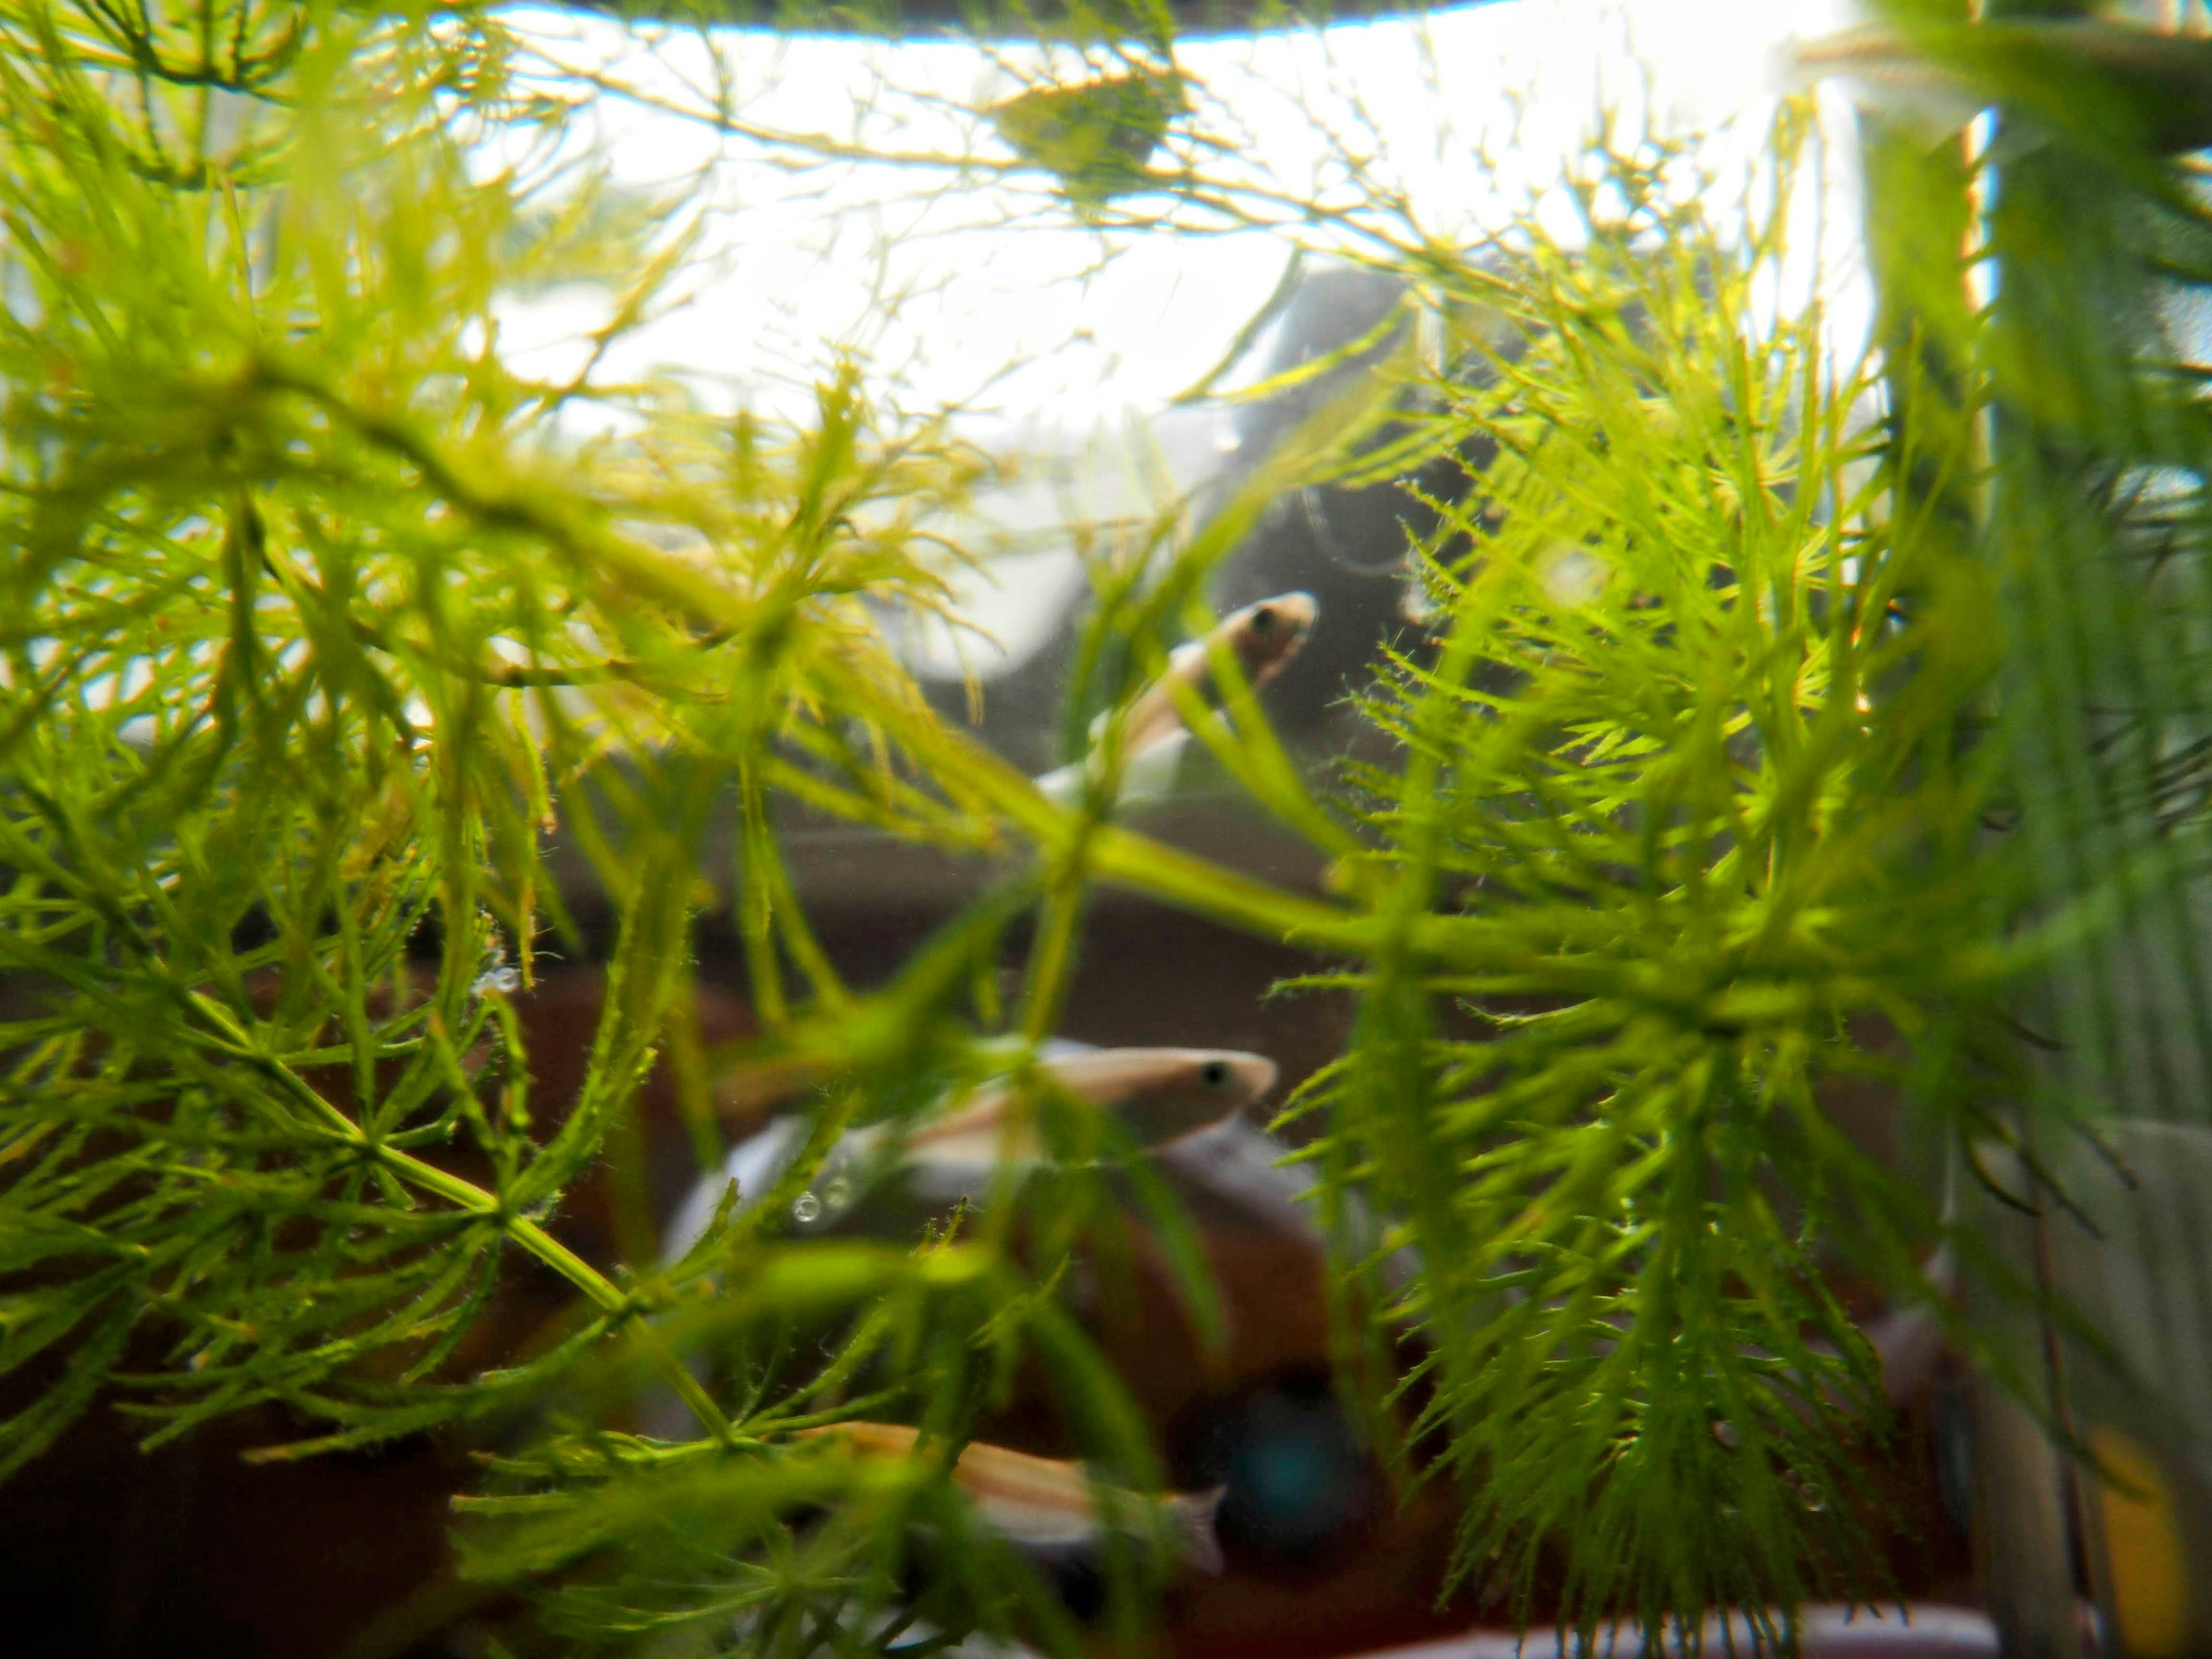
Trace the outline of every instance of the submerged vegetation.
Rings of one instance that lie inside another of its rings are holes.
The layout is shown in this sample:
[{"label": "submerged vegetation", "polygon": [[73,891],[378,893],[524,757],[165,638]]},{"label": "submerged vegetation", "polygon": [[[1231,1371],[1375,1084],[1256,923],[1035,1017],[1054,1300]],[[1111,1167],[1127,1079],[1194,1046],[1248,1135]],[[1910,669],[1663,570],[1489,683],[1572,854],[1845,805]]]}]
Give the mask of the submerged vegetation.
[{"label": "submerged vegetation", "polygon": [[[1485,321],[1421,434],[1430,443],[1492,445],[1421,553],[1444,637],[1432,660],[1400,657],[1364,708],[1398,741],[1392,767],[1359,769],[1354,800],[1376,850],[1358,855],[1388,941],[1358,974],[1360,1040],[1315,1087],[1338,1181],[1402,1221],[1426,1268],[1398,1310],[1426,1338],[1421,1425],[1440,1430],[1471,1495],[1460,1570],[1528,1564],[1554,1527],[1575,1530],[1569,1597],[1584,1618],[1788,1599],[1879,1580],[1860,1555],[1870,1451],[1885,1419],[1879,1364],[1821,1279],[1820,1252],[1842,1249],[1904,1285],[1936,1236],[1929,1206],[1854,1147],[1821,1109],[1822,1085],[1841,1076],[1881,1078],[1960,1137],[1990,1133],[2008,1077],[2001,1017],[2017,873],[1983,844],[1992,756],[1962,750],[1954,725],[1991,660],[1911,601],[1959,580],[1890,517],[1885,447],[1856,421],[1868,384],[1831,369],[1818,310],[1761,325],[1750,314],[1759,272],[1784,257],[1778,220],[1732,246],[1697,209],[1668,205],[1656,175],[1616,157],[1581,199],[1610,186],[1627,209],[1575,252],[1543,240],[1452,276],[1449,302]],[[1477,1015],[1478,1030],[1452,1032],[1439,1014],[1452,1001]]]},{"label": "submerged vegetation", "polygon": [[[1955,143],[1873,128],[1878,348],[1839,362],[1837,332],[1804,284],[1799,187],[1814,141],[1802,102],[1788,103],[1735,196],[1692,187],[1690,151],[1637,134],[1596,142],[1559,191],[1574,227],[1534,210],[1479,247],[1428,228],[1404,197],[1300,203],[1208,169],[1202,86],[1159,66],[1172,40],[1107,53],[1091,106],[1049,87],[1004,103],[1025,164],[1115,234],[1325,224],[1358,258],[1407,279],[1366,387],[1309,421],[1212,518],[1162,516],[1148,557],[1099,563],[1066,726],[1105,751],[1052,799],[930,706],[884,641],[888,609],[948,612],[947,515],[988,475],[949,422],[896,410],[863,363],[824,368],[811,420],[712,416],[666,384],[619,384],[600,365],[664,300],[696,204],[617,202],[543,155],[572,104],[520,70],[512,26],[463,9],[433,16],[242,0],[7,0],[0,11],[0,1473],[35,1459],[88,1409],[143,1420],[149,1443],[275,1404],[298,1457],[447,1428],[486,1449],[459,1533],[465,1571],[525,1589],[549,1639],[617,1642],[679,1629],[761,1651],[879,1650],[982,1628],[1065,1647],[1074,1625],[962,1497],[955,1460],[1018,1369],[1042,1366],[1075,1441],[1102,1471],[1110,1614],[1126,1632],[1157,1577],[1161,1482],[1145,1425],[1060,1297],[1069,1264],[1139,1224],[1161,1238],[1203,1326],[1211,1295],[1188,1226],[1132,1160],[1140,1221],[1096,1173],[1127,1152],[1036,1066],[1057,1028],[1090,894],[1112,884],[1311,952],[1304,992],[1348,994],[1353,1031],[1288,1112],[1317,1177],[1315,1209],[1338,1250],[1343,1382],[1409,1480],[1451,1480],[1463,1495],[1457,1572],[1508,1583],[1523,1616],[1555,1552],[1564,1614],[1596,1628],[1881,1593],[1879,1484],[1868,1476],[1889,1419],[1878,1359],[1828,1286],[1839,1260],[1903,1300],[1932,1300],[1922,1264],[1947,1239],[2008,1293],[1944,1201],[2025,1111],[2069,1111],[2117,1050],[2100,939],[2160,927],[2201,831],[2188,643],[2203,407],[2185,383],[2153,381],[2152,256],[2179,270],[2202,235],[2165,162],[2063,136],[2024,161],[1993,231],[2001,258],[2096,198],[2100,273],[2138,272],[2101,322],[2063,275],[1978,314],[1961,288],[1972,179]],[[1411,566],[1424,623],[1358,694],[1377,743],[1319,775],[1277,741],[1228,654],[1211,665],[1225,717],[1182,710],[1230,779],[1332,860],[1327,893],[1291,893],[1115,821],[1124,712],[1154,679],[1211,574],[1279,491],[1324,480],[1410,484]],[[588,1262],[560,1237],[558,1211],[606,1158],[658,1054],[690,1054],[684,1101],[703,1170],[720,1152],[711,1090],[806,1087],[810,1133],[796,1164],[678,1260]],[[1011,1170],[951,1225],[910,1247],[805,1241],[777,1224],[846,1130],[1008,1073],[1058,1156],[1029,1182]],[[846,985],[813,934],[777,840],[794,805],[996,861],[997,884],[875,990]],[[515,998],[578,930],[548,864],[549,837],[583,851],[617,916],[587,1073],[572,1102],[533,1089]],[[611,319],[580,369],[532,379],[501,355],[502,295],[613,279]],[[691,929],[723,908],[744,945],[758,1038],[705,1058],[689,1016]],[[1919,1164],[1909,1177],[1858,1151],[1823,1112],[1838,1079],[1872,1080],[1903,1103]],[[574,1310],[527,1353],[484,1356],[470,1338],[505,1282],[549,1271]],[[927,1431],[914,1459],[799,1431],[898,1419]],[[2106,554],[2122,520],[2161,571],[2149,617]],[[2024,1022],[2055,1006],[2086,1073],[2045,1064]],[[2070,380],[2020,343],[2055,315],[2076,326]],[[642,1391],[679,1398],[681,1437],[626,1415]],[[736,870],[709,863],[710,830],[732,826]]]}]

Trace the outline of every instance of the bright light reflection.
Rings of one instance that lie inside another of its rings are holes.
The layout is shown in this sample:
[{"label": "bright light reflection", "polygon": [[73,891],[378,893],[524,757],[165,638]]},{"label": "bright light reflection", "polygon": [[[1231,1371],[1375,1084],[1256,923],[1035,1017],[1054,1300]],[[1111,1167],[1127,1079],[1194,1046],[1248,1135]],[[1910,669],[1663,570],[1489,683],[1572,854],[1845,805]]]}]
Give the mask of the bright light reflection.
[{"label": "bright light reflection", "polygon": [[[712,402],[796,411],[830,352],[852,351],[909,408],[955,406],[1085,428],[1156,410],[1209,367],[1280,276],[1288,245],[1279,233],[1098,234],[1055,209],[1036,173],[961,177],[943,167],[811,158],[720,135],[674,111],[710,108],[721,76],[739,118],[759,130],[820,136],[857,149],[1011,160],[975,109],[1014,92],[1042,61],[1036,46],[695,33],[527,9],[512,15],[552,72],[585,69],[627,90],[597,99],[572,130],[571,158],[595,151],[616,182],[642,189],[701,182],[708,211],[687,304],[635,334],[603,367],[608,375],[679,370]],[[1723,179],[1740,175],[1776,88],[1769,66],[1779,41],[1832,26],[1835,0],[1504,0],[1431,15],[1178,44],[1177,64],[1203,88],[1199,125],[1228,148],[1210,169],[1289,193],[1344,200],[1343,156],[1361,157],[1376,182],[1402,189],[1425,229],[1470,243],[1553,185],[1606,108],[1669,134],[1719,131],[1705,159]],[[507,348],[550,370],[605,313],[605,296],[574,291],[514,307],[501,331]]]},{"label": "bright light reflection", "polygon": [[[522,73],[571,89],[580,71],[603,84],[548,163],[596,167],[624,188],[687,191],[702,214],[694,258],[671,306],[606,354],[599,379],[679,376],[702,404],[805,418],[814,383],[839,353],[859,359],[881,398],[911,410],[959,410],[967,430],[999,451],[1045,458],[961,531],[969,551],[993,555],[993,574],[964,578],[966,612],[1000,642],[983,655],[927,627],[905,642],[915,667],[933,676],[1012,667],[1036,649],[1085,584],[1065,526],[1144,516],[1200,483],[1234,444],[1225,418],[1204,408],[1168,410],[1169,401],[1212,367],[1281,277],[1292,242],[1285,228],[1104,234],[1078,223],[1038,173],[1018,169],[978,109],[1018,91],[1047,65],[1035,44],[877,40],[629,26],[561,9],[510,13],[532,49]],[[1245,188],[1344,206],[1395,191],[1422,231],[1449,244],[1474,246],[1533,202],[1564,212],[1554,186],[1609,111],[1619,131],[1706,136],[1697,158],[1724,201],[1752,176],[1778,81],[1771,68],[1780,43],[1840,26],[1842,0],[1503,0],[1422,16],[1177,44],[1176,64],[1200,89],[1192,128],[1211,144],[1206,172]],[[1840,349],[1856,351],[1869,313],[1844,106],[1825,92],[1822,158],[1793,210],[1807,226],[1769,303],[1793,308],[1820,291]],[[582,366],[610,296],[579,288],[512,305],[501,319],[501,348],[526,372],[562,376]],[[718,102],[745,131],[724,134],[696,118]],[[1306,226],[1307,246],[1326,252],[1341,233]],[[928,158],[975,158],[965,172]]]}]

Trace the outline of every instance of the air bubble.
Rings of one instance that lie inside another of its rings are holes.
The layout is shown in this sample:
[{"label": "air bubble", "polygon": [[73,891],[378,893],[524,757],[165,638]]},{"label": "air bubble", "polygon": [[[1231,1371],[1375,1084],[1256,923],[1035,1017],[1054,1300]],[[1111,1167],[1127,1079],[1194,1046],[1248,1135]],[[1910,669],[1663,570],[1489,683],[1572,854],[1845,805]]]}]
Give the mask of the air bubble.
[{"label": "air bubble", "polygon": [[810,1190],[800,1194],[791,1204],[790,1212],[793,1220],[802,1225],[811,1224],[821,1218],[823,1209],[822,1200]]},{"label": "air bubble", "polygon": [[490,969],[478,976],[471,986],[471,995],[480,998],[489,994],[510,994],[518,989],[521,983],[521,975],[515,967],[502,964]]},{"label": "air bubble", "polygon": [[833,1176],[824,1185],[822,1195],[829,1211],[833,1214],[842,1211],[849,1206],[854,1197],[853,1183],[843,1175]]}]

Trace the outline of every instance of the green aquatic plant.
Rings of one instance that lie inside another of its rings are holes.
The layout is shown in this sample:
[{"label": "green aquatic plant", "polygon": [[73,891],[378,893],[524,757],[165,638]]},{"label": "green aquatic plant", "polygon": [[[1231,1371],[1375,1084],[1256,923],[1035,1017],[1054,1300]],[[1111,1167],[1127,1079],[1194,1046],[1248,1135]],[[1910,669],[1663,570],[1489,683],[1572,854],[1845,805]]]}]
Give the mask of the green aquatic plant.
[{"label": "green aquatic plant", "polygon": [[[1209,1322],[1201,1257],[1152,1182],[1135,1222],[1088,1162],[1101,1150],[1032,1065],[1057,1025],[1091,891],[1111,884],[1308,951],[1357,1019],[1347,1050],[1305,1089],[1316,1206],[1338,1251],[1346,1384],[1414,1476],[1464,1495],[1458,1577],[1517,1586],[1522,1615],[1555,1553],[1579,1639],[1614,1617],[1692,1629],[1715,1608],[1878,1593],[1882,1378],[1828,1284],[1838,1259],[1909,1300],[1948,1236],[1940,1186],[1875,1164],[1823,1109],[1838,1080],[1875,1081],[1899,1101],[1931,1170],[1955,1172],[1992,1141],[2033,1163],[2023,1103],[2083,1088],[2027,1063],[2021,1016],[2057,988],[2075,1055],[2118,1054],[2099,940],[2162,926],[2151,896],[2180,890],[2200,832],[2188,691],[2196,590],[2130,586],[2116,540],[2191,569],[2200,402],[2146,365],[2149,288],[2081,325],[2067,377],[2027,362],[2111,272],[2193,271],[2202,233],[2162,161],[2059,137],[1995,221],[2008,258],[2096,201],[2071,267],[1984,318],[1963,297],[1961,228],[1975,216],[1971,169],[1891,133],[1869,152],[1883,285],[1879,357],[1838,364],[1826,318],[1790,293],[1805,112],[1787,106],[1742,206],[1686,190],[1678,146],[1599,142],[1565,185],[1571,237],[1534,210],[1475,250],[1356,170],[1365,195],[1299,204],[1243,173],[1208,173],[1204,89],[1148,34],[1146,69],[1001,103],[1005,157],[902,155],[946,180],[1043,169],[1084,218],[1159,234],[1238,223],[1326,225],[1408,298],[1346,362],[1375,349],[1381,371],[1309,421],[1206,524],[1163,514],[1143,556],[1098,566],[1099,602],[1073,665],[1069,732],[1100,740],[1071,809],[933,712],[888,650],[884,609],[949,610],[941,529],[988,464],[873,397],[856,363],[824,370],[810,419],[701,414],[678,388],[603,371],[684,270],[702,198],[625,196],[545,160],[592,89],[526,74],[497,16],[383,15],[270,0],[8,0],[0,9],[0,1474],[33,1459],[89,1407],[113,1407],[152,1443],[252,1407],[298,1426],[264,1455],[304,1456],[437,1429],[484,1449],[483,1486],[464,1500],[464,1569],[487,1594],[524,1587],[542,1633],[577,1643],[689,1630],[763,1652],[943,1643],[972,1628],[1062,1648],[1079,1639],[1036,1577],[951,1497],[944,1475],[1022,1364],[1041,1366],[1073,1438],[1125,1486],[1157,1489],[1143,1425],[1058,1290],[1078,1249],[1147,1227],[1165,1246],[1197,1323]],[[1293,893],[1152,840],[1117,821],[1121,712],[1158,672],[1208,578],[1282,489],[1407,480],[1428,645],[1378,664],[1358,703],[1378,742],[1321,783],[1272,732],[1224,654],[1182,713],[1240,790],[1334,861],[1327,894]],[[841,1134],[1012,1070],[1065,1165],[908,1248],[805,1243],[776,1223]],[[774,1189],[717,1221],[682,1260],[588,1261],[562,1240],[560,1204],[604,1160],[633,1178],[637,1089],[672,1048],[702,1168],[720,1152],[704,1071],[813,1090],[805,1147]],[[795,806],[1001,861],[1002,880],[884,985],[846,985],[797,901],[778,814]],[[548,861],[556,835],[588,860],[617,918],[586,1076],[571,1102],[536,1099],[514,1006],[548,947],[581,938]],[[533,377],[501,355],[497,303],[568,283],[612,287],[580,368]],[[693,927],[719,908],[742,943],[758,1040],[711,1058],[687,1025]],[[515,1275],[550,1272],[574,1308],[524,1354],[468,1344]],[[930,1430],[932,1456],[889,1473],[793,1432],[846,1419],[898,1415]],[[2128,673],[2145,698],[2124,720],[2051,664]],[[1112,1573],[1119,1628],[1145,1618],[1142,1528]],[[627,1413],[665,1390],[690,1416],[682,1435],[643,1435]],[[710,829],[733,825],[734,870],[714,867]]]},{"label": "green aquatic plant", "polygon": [[[849,365],[826,375],[808,423],[701,417],[671,386],[611,383],[598,365],[684,267],[687,201],[645,215],[537,159],[485,168],[483,140],[557,130],[566,112],[509,76],[512,39],[488,17],[391,18],[216,0],[160,14],[33,3],[9,9],[0,50],[8,410],[1,957],[9,977],[0,1367],[17,1389],[0,1437],[0,1470],[20,1469],[97,1400],[142,1421],[149,1446],[256,1406],[298,1426],[259,1456],[299,1458],[472,1421],[497,1438],[635,1373],[681,1397],[699,1438],[680,1449],[626,1446],[588,1423],[502,1465],[576,1486],[586,1554],[629,1516],[686,1514],[668,1480],[750,1492],[759,1548],[791,1554],[793,1504],[884,1481],[830,1457],[786,1470],[763,1447],[786,1426],[873,1407],[962,1431],[1022,1352],[1052,1354],[1081,1442],[1146,1486],[1152,1453],[1102,1365],[1006,1251],[1003,1221],[918,1255],[783,1246],[739,1220],[678,1263],[586,1261],[558,1235],[562,1196],[604,1158],[621,1170],[635,1093],[689,983],[691,923],[715,897],[704,841],[710,817],[736,818],[733,897],[768,1073],[829,1079],[816,1152],[855,1113],[893,1116],[1009,1058],[969,1006],[1013,909],[987,906],[878,994],[846,988],[797,909],[772,828],[777,799],[969,849],[1057,838],[1066,817],[931,711],[888,650],[872,605],[944,608],[938,520],[974,483],[981,463],[932,423],[879,416]],[[550,831],[586,857],[617,910],[603,1012],[574,1099],[538,1100],[513,998],[532,983],[549,934],[577,939],[545,859]],[[675,1352],[706,1303],[720,1322],[822,1322],[842,1346],[826,1374],[763,1377],[746,1403],[715,1399]],[[520,376],[497,349],[499,296],[623,274],[584,367],[560,379]],[[525,1262],[568,1282],[576,1306],[535,1352],[485,1364],[468,1339]],[[547,1493],[486,1495],[470,1559],[493,1576],[568,1559],[550,1538],[502,1530]],[[1193,890],[1189,864],[1109,832],[1126,878]],[[1022,1029],[1048,1031],[1069,965],[1065,950],[1031,975]],[[806,1545],[822,1582],[852,1600],[847,1531]],[[642,1604],[568,1581],[561,1594],[619,1626]],[[800,1620],[808,1641],[883,1643],[888,1632]],[[729,1616],[726,1585],[684,1604],[691,1622]],[[609,1479],[665,1476],[625,1510]]]},{"label": "green aquatic plant", "polygon": [[[2003,1024],[2021,872],[1984,844],[1996,755],[1958,746],[1955,721],[1995,665],[1950,608],[1979,584],[1911,536],[1891,506],[1893,466],[1933,459],[1865,427],[1869,371],[1836,363],[1820,308],[1761,319],[1757,297],[1786,257],[1786,216],[1726,228],[1665,187],[1665,165],[1614,155],[1578,184],[1576,245],[1543,236],[1433,276],[1463,343],[1407,445],[1473,454],[1419,555],[1436,651],[1395,657],[1364,709],[1397,744],[1391,763],[1355,767],[1348,798],[1374,844],[1346,872],[1398,936],[1352,975],[1361,1021],[1352,1050],[1308,1088],[1328,1185],[1404,1218],[1368,1266],[1367,1297],[1425,1339],[1406,1396],[1470,1493],[1457,1570],[1483,1575],[1510,1563],[1525,1589],[1557,1530],[1573,1529],[1564,1594],[1584,1635],[1626,1607],[1646,1621],[1880,1584],[1864,1547],[1886,1412],[1878,1361],[1826,1285],[1823,1253],[1841,1252],[1905,1287],[1938,1236],[1934,1206],[1846,1139],[1821,1103],[1838,1079],[1880,1079],[1948,1137],[1996,1133],[2015,1041]],[[1394,1294],[1383,1268],[1407,1244],[1423,1269]]]}]

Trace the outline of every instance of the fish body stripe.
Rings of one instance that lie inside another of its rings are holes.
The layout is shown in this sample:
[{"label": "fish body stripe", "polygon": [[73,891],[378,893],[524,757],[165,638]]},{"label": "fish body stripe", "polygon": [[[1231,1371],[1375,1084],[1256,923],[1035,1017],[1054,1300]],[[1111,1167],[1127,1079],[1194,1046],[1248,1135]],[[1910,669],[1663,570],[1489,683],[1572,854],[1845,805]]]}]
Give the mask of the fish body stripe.
[{"label": "fish body stripe", "polygon": [[[1045,1551],[1085,1547],[1097,1541],[1103,1524],[1096,1487],[1079,1462],[1051,1459],[981,1442],[963,1447],[951,1471],[951,1479],[987,1526],[1018,1545]],[[1126,1499],[1162,1518],[1182,1559],[1203,1572],[1219,1573],[1224,1565],[1213,1525],[1223,1489],[1154,1497],[1127,1492]],[[910,1460],[921,1435],[911,1425],[855,1421],[798,1431],[795,1438],[835,1438],[861,1456]]]},{"label": "fish body stripe", "polygon": [[[1145,1146],[1161,1144],[1209,1126],[1264,1095],[1273,1085],[1277,1069],[1262,1057],[1231,1051],[1175,1048],[1105,1049],[1054,1063],[1049,1068],[1055,1081],[1079,1098],[1115,1113],[1123,1129]],[[908,1130],[903,1139],[908,1154],[944,1162],[991,1163],[1004,1156],[1026,1162],[1043,1156],[1033,1121],[1021,1124],[1008,1145],[1006,1115],[1017,1097],[1012,1085],[988,1085],[970,1103]]]},{"label": "fish body stripe", "polygon": [[[950,1474],[954,1484],[976,1505],[988,1524],[1021,1541],[1035,1544],[1082,1542],[1094,1534],[1098,1526],[1097,1506],[1090,1480],[1080,1462],[1049,1459],[981,1442],[964,1446]],[[921,1432],[910,1425],[856,1422],[800,1430],[799,1438],[836,1438],[862,1455],[902,1460],[911,1458]]]},{"label": "fish body stripe", "polygon": [[976,1505],[988,1523],[1011,1536],[1036,1545],[1081,1543],[1096,1535],[1099,1526],[1097,1504],[1091,1483],[1079,1464],[1048,1460],[994,1445],[971,1443],[963,1449],[952,1471],[953,1480]]}]

